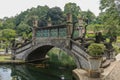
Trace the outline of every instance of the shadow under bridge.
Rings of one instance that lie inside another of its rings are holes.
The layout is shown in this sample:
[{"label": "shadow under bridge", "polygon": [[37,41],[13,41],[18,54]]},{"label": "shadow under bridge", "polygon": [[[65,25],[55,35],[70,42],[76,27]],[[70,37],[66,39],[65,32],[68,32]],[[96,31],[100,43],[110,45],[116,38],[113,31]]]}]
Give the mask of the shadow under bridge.
[{"label": "shadow under bridge", "polygon": [[45,57],[48,51],[52,49],[54,46],[48,45],[43,45],[45,46],[41,46],[34,50],[30,53],[29,54],[26,58],[26,61],[29,62],[40,61],[44,59],[45,59]]}]

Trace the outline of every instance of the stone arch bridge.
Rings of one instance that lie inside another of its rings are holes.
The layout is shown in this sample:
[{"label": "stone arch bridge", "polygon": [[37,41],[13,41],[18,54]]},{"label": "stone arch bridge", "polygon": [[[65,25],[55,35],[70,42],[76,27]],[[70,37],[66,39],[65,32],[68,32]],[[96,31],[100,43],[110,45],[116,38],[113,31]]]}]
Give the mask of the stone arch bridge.
[{"label": "stone arch bridge", "polygon": [[[74,39],[73,38],[73,34],[75,29],[73,29],[73,25],[72,22],[71,17],[69,14],[67,24],[63,25],[54,25],[48,24],[48,26],[46,27],[37,27],[37,21],[34,21],[34,24],[32,30],[33,28],[32,33],[33,33],[32,35],[32,39],[31,41],[26,43],[19,47],[13,47],[13,49],[12,50],[14,55],[12,56],[17,60],[23,60],[27,62],[29,62],[42,59],[45,58],[46,55],[48,51],[54,47],[60,48],[60,49],[64,51],[68,54],[72,56],[75,61],[75,62],[77,66],[77,68],[87,71],[88,73],[89,74],[90,69],[91,71],[92,72],[91,66],[92,66],[89,60],[89,59],[91,56],[87,54],[82,45],[82,43],[80,43]],[[83,36],[83,32],[82,28],[84,27],[79,27],[78,31],[77,31],[79,34],[78,38]],[[84,75],[79,74],[79,73],[77,73],[79,77],[79,75],[82,77]],[[79,25],[81,24],[81,21],[78,21]],[[100,71],[96,73],[95,74],[101,73]],[[92,75],[94,73],[95,72],[91,73],[90,73]],[[85,79],[83,80],[87,80],[89,79]]]},{"label": "stone arch bridge", "polygon": [[[89,71],[91,69],[91,65],[89,61],[89,57],[90,57],[84,50],[83,45],[82,47],[82,43],[80,43],[74,39],[73,38],[73,34],[75,31],[76,30],[76,33],[78,33],[78,37],[82,37],[83,35],[83,29],[82,25],[80,29],[80,26],[79,29],[76,29],[73,28],[72,20],[72,16],[69,14],[68,13],[67,20],[67,21],[65,25],[52,25],[49,23],[48,22],[48,26],[44,27],[38,27],[37,25],[37,21],[35,20],[33,21],[32,36],[32,40],[29,42],[23,44],[22,46],[18,47],[13,47],[12,52],[13,50],[13,57],[17,60],[23,60],[27,62],[29,62],[39,60],[45,58],[46,55],[48,51],[54,47],[55,47],[59,48],[67,53],[67,54],[72,56],[75,61],[75,62],[77,66],[77,68],[79,68]],[[81,22],[81,18],[78,22],[79,25],[81,25],[82,21]]]},{"label": "stone arch bridge", "polygon": [[33,38],[31,42],[26,43],[21,46],[17,48],[14,48],[13,50],[15,59],[18,59],[26,61],[26,62],[33,61],[45,58],[46,55],[48,51],[54,47],[55,47],[59,48],[67,53],[73,57],[75,61],[78,68],[89,69],[90,67],[89,62],[88,60],[89,56],[83,49],[82,51],[82,47],[81,44],[77,42],[71,38],[72,32],[72,24],[68,24],[66,25],[53,26],[43,27],[35,27],[34,25],[33,30]]}]

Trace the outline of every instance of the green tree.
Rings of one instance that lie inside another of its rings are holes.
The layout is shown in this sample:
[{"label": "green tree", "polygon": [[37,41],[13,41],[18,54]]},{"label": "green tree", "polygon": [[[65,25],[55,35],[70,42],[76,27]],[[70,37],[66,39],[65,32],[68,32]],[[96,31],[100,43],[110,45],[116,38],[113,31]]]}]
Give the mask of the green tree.
[{"label": "green tree", "polygon": [[63,23],[64,18],[62,10],[58,7],[52,7],[54,8],[50,8],[48,12],[47,16],[48,20],[50,17],[53,25],[58,25]]},{"label": "green tree", "polygon": [[[37,16],[33,15],[35,16],[31,16],[27,19],[27,23],[25,24],[27,24],[31,27],[33,27],[33,21],[38,20],[38,16]],[[24,21],[24,23],[25,23],[25,22]]]},{"label": "green tree", "polygon": [[24,34],[29,34],[31,31],[31,27],[27,24],[26,24],[23,22],[18,25],[16,31],[17,29],[17,33],[20,37],[21,36]]},{"label": "green tree", "polygon": [[26,20],[24,19],[27,18],[28,13],[30,13],[29,8],[28,10],[20,13],[19,15],[15,16],[15,22],[16,28],[22,21]]},{"label": "green tree", "polygon": [[106,30],[106,34],[109,36],[115,36],[120,35],[120,26],[119,28],[120,24],[120,18],[119,13],[115,5],[114,0],[101,0],[100,3],[100,7],[101,13],[105,13],[104,14],[102,17],[103,23]]},{"label": "green tree", "polygon": [[[95,18],[96,20],[96,16],[93,14],[95,13],[93,13],[89,10],[87,11],[81,11],[81,19],[82,17],[84,24],[83,22],[83,26],[85,30],[85,31],[83,35],[83,38],[85,38],[87,31],[88,28],[86,28],[92,26],[91,25],[92,23],[93,25]],[[90,25],[90,26],[89,26],[89,25]]]},{"label": "green tree", "polygon": [[0,30],[3,29],[3,21],[4,20],[0,19]]},{"label": "green tree", "polygon": [[2,32],[2,37],[8,40],[12,40],[11,39],[15,38],[16,34],[16,31],[12,29],[3,29]]},{"label": "green tree", "polygon": [[28,11],[29,12],[26,18],[25,19],[30,26],[32,26],[33,16],[37,16],[38,18],[38,26],[42,27],[40,26],[46,26],[47,24],[47,16],[49,8],[48,6],[38,6],[37,8],[33,8]]},{"label": "green tree", "polygon": [[79,14],[80,14],[81,10],[79,6],[78,7],[76,3],[70,3],[72,2],[65,4],[64,9],[64,13],[66,14],[71,13],[73,17],[73,21],[76,21]]},{"label": "green tree", "polygon": [[15,19],[13,17],[9,18],[7,18],[7,17],[3,19],[2,24],[2,28],[0,29],[14,29],[15,27],[15,22],[14,24]]},{"label": "green tree", "polygon": [[93,13],[89,10],[87,11],[81,11],[81,16],[86,23],[92,24],[96,18],[97,17],[93,14],[95,13]]}]

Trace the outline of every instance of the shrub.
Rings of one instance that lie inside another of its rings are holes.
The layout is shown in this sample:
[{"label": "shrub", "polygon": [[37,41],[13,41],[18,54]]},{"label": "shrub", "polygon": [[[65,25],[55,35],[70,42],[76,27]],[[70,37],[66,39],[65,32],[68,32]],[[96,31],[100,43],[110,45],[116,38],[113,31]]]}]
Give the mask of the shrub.
[{"label": "shrub", "polygon": [[88,47],[88,51],[91,56],[95,57],[96,56],[100,56],[104,53],[105,49],[105,48],[104,44],[93,43]]},{"label": "shrub", "polygon": [[119,46],[118,46],[115,44],[113,44],[114,52],[115,50],[116,56],[119,52],[120,54],[120,50]]},{"label": "shrub", "polygon": [[87,33],[86,36],[88,38],[95,38],[95,34],[91,34]]}]

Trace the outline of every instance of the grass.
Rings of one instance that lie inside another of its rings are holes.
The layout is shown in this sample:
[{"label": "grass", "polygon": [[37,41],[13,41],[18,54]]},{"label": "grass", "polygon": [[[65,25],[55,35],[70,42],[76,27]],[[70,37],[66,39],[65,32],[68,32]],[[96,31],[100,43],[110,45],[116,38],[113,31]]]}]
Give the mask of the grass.
[{"label": "grass", "polygon": [[22,60],[13,60],[11,59],[11,55],[0,55],[0,64],[9,64],[9,63],[22,64],[26,62]]},{"label": "grass", "polygon": [[4,49],[0,49],[0,51],[4,51]]},{"label": "grass", "polygon": [[11,57],[11,55],[0,55],[0,61],[10,61]]},{"label": "grass", "polygon": [[117,36],[117,43],[120,43],[120,36]]}]

